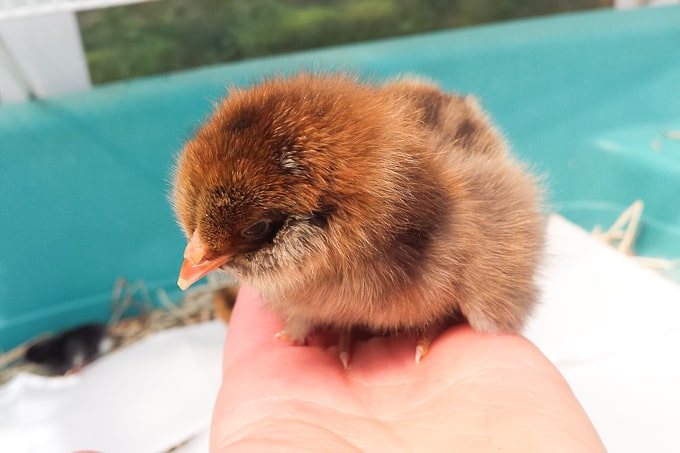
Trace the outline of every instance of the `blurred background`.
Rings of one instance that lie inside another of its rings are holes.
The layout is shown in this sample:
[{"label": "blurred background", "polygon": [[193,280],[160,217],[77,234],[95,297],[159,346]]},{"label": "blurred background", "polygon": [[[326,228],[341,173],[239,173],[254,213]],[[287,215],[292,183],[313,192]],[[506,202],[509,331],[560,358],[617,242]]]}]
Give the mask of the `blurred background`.
[{"label": "blurred background", "polygon": [[480,1],[420,0],[251,0],[166,0],[157,2],[79,13],[78,19],[89,68],[94,83],[191,67],[288,52],[471,25],[517,18],[609,6],[613,0],[484,0]]},{"label": "blurred background", "polygon": [[111,316],[111,289],[118,279],[142,282],[158,305],[158,291],[165,290],[175,302],[182,296],[174,285],[185,239],[175,223],[167,197],[174,157],[230,85],[247,85],[269,75],[307,69],[344,69],[375,81],[410,72],[432,78],[445,89],[477,95],[520,156],[549,179],[551,209],[591,231],[596,224],[609,225],[638,198],[646,206],[636,250],[643,255],[674,260],[680,253],[680,213],[674,207],[680,185],[679,135],[676,62],[680,7],[641,8],[679,0],[282,0],[0,0],[0,338],[0,352],[47,331],[53,331],[92,320],[104,321]]},{"label": "blurred background", "polygon": [[85,89],[90,85],[189,68],[294,51],[528,17],[600,8],[630,8],[643,5],[677,3],[677,0],[346,0],[155,0],[2,0],[0,4],[0,102],[20,102],[35,97]]}]

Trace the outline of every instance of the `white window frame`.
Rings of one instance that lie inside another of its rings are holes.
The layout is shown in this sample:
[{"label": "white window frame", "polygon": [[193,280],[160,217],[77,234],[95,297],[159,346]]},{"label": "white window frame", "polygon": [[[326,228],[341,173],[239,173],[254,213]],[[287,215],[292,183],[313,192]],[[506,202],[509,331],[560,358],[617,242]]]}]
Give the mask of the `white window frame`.
[{"label": "white window frame", "polygon": [[76,11],[100,8],[154,0],[0,0],[0,103],[22,102],[34,98],[44,98],[62,93],[85,90],[92,87],[76,16]]}]

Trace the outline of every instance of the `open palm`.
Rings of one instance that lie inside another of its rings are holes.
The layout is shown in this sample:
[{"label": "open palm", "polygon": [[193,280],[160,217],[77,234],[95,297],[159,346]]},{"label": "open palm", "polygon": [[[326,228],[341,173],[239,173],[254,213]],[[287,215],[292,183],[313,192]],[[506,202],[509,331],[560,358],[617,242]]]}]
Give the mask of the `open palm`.
[{"label": "open palm", "polygon": [[258,295],[248,288],[242,288],[233,314],[224,354],[224,380],[214,410],[211,434],[211,452],[332,451],[398,452],[403,451],[475,451],[560,452],[605,451],[599,437],[565,381],[553,365],[527,340],[518,336],[481,335],[464,325],[451,328],[434,342],[429,353],[419,365],[414,364],[415,339],[404,336],[372,338],[354,343],[349,370],[345,370],[338,359],[337,348],[320,346],[290,346],[273,338],[283,326],[262,303]]}]

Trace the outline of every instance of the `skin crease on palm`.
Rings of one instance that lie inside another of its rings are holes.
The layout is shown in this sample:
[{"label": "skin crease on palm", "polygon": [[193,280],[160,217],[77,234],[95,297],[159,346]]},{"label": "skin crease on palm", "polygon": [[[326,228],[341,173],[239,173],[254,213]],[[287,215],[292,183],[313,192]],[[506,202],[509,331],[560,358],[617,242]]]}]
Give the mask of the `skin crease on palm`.
[{"label": "skin crease on palm", "polygon": [[601,452],[605,450],[593,426],[561,374],[534,345],[520,336],[479,334],[466,326],[454,326],[436,339],[427,357],[417,366],[412,359],[415,339],[406,336],[376,337],[355,341],[350,369],[344,370],[337,358],[337,346],[327,346],[318,338],[307,346],[293,346],[273,338],[282,325],[253,290],[243,287],[232,317],[225,347],[223,380],[214,411],[211,432],[211,452],[326,451],[399,452],[403,451],[426,452],[453,451],[468,452]]}]

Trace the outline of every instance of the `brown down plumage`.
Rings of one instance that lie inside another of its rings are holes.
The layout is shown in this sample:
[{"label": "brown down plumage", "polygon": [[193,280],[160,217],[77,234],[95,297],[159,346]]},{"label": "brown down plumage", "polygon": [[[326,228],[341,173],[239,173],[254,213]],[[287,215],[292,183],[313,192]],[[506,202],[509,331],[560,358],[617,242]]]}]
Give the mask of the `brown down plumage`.
[{"label": "brown down plumage", "polygon": [[518,333],[536,300],[535,271],[543,250],[545,219],[541,212],[541,191],[537,179],[515,159],[474,98],[445,93],[430,82],[405,78],[379,85],[364,83],[351,75],[302,73],[288,77],[277,77],[247,89],[232,89],[194,138],[186,144],[177,161],[173,197],[176,214],[189,240],[179,282],[183,289],[218,266],[260,291],[264,300],[285,322],[285,338],[302,341],[317,328],[331,328],[341,333],[341,358],[347,366],[347,341],[351,328],[362,328],[378,334],[411,330],[420,336],[416,361],[426,353],[430,342],[446,326],[464,320],[480,332]]}]

